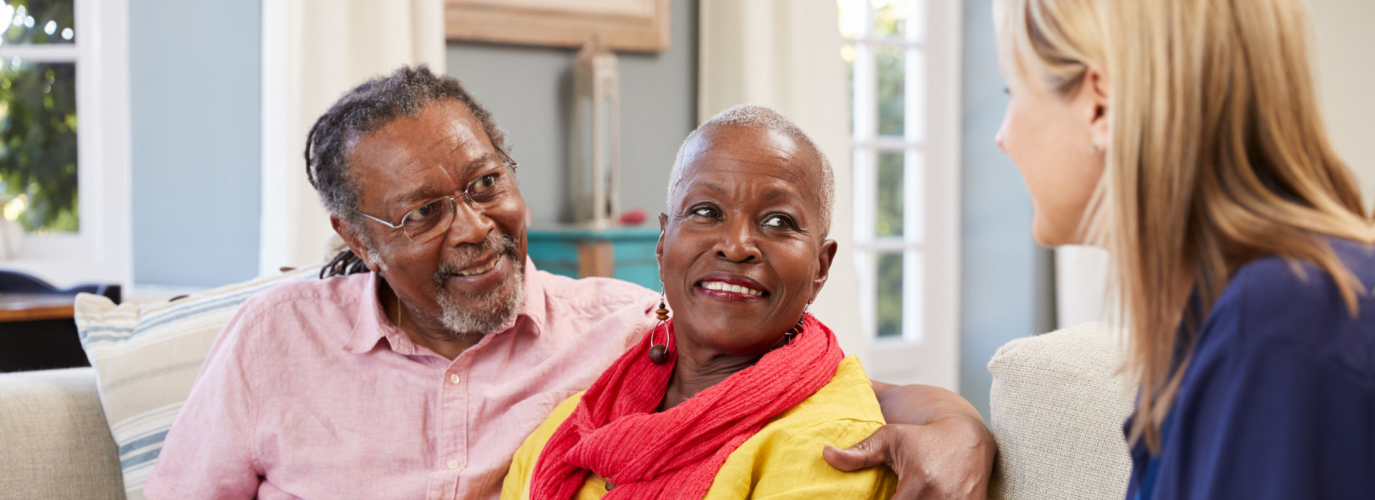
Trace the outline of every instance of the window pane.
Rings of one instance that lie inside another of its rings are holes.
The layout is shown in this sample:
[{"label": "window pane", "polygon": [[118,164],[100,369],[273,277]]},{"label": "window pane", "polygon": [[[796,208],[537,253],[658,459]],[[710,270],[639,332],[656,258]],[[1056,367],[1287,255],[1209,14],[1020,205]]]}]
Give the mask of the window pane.
[{"label": "window pane", "polygon": [[903,236],[904,208],[904,155],[900,152],[883,152],[878,155],[877,215],[876,236]]},{"label": "window pane", "polygon": [[851,113],[849,113],[849,130],[852,137],[854,132],[854,116],[853,109],[855,86],[855,77],[854,72],[856,52],[855,46],[851,44],[844,44],[841,49],[841,57],[845,65],[846,70],[847,92],[847,102],[851,107]]},{"label": "window pane", "polygon": [[78,230],[77,155],[77,125],[75,79],[76,66],[72,63],[18,63],[0,60],[0,199],[5,217],[20,222],[29,232],[73,232]]},{"label": "window pane", "polygon": [[851,39],[863,36],[860,31],[864,23],[865,13],[864,11],[867,7],[867,0],[837,0],[837,5],[839,12],[839,29],[842,37]]},{"label": "window pane", "polygon": [[0,27],[3,31],[0,35],[0,44],[69,44],[74,42],[75,36],[73,17],[73,0],[0,0]]},{"label": "window pane", "polygon": [[878,92],[877,99],[879,124],[878,129],[879,135],[892,136],[902,136],[904,132],[905,108],[905,51],[903,47],[885,46],[876,50],[878,81]]},{"label": "window pane", "polygon": [[903,329],[903,273],[904,256],[900,253],[894,254],[879,254],[877,261],[877,324],[879,337],[901,337]]},{"label": "window pane", "polygon": [[925,232],[924,219],[927,213],[925,190],[925,178],[924,155],[915,151],[909,151],[905,156],[906,162],[904,168],[909,177],[904,199],[906,203],[904,235],[910,240],[925,241]]},{"label": "window pane", "polygon": [[901,37],[905,35],[908,9],[908,0],[874,0],[874,35],[880,37],[894,36]]}]

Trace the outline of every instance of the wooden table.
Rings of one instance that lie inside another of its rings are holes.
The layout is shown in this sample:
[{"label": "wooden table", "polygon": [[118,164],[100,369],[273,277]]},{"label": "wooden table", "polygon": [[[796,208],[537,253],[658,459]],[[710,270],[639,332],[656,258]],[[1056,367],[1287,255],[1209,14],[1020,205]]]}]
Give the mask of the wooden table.
[{"label": "wooden table", "polygon": [[18,371],[89,366],[73,320],[75,295],[65,295],[10,293],[0,293],[0,373]]},{"label": "wooden table", "polygon": [[13,293],[0,293],[0,323],[57,319],[72,319],[74,314],[74,296],[60,295]]}]

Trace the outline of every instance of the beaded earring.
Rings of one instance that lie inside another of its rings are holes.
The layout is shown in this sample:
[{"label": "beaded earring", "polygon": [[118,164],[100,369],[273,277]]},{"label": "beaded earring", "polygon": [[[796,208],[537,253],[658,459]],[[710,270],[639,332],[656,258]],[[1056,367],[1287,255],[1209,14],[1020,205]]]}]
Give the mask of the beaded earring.
[{"label": "beaded earring", "polygon": [[789,331],[785,333],[785,337],[790,341],[795,335],[802,333],[804,328],[803,323],[807,314],[807,309],[811,306],[811,301],[804,307],[804,311],[796,323]]},{"label": "beaded earring", "polygon": [[[669,311],[666,307],[666,301],[664,296],[661,292],[661,300],[656,313],[659,324],[655,329],[651,331],[651,346],[648,355],[651,361],[656,364],[664,364],[668,359],[667,338],[663,344],[658,344],[654,343],[653,334],[657,332],[660,326],[664,326],[669,317]],[[666,327],[665,327],[665,336],[669,335]]]}]

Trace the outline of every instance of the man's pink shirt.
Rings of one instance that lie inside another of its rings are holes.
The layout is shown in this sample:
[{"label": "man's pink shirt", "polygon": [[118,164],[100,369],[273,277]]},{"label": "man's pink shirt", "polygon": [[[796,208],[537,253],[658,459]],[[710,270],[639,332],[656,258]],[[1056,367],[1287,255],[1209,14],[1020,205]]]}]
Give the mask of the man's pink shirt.
[{"label": "man's pink shirt", "polygon": [[523,307],[507,328],[486,337],[452,361],[414,343],[385,317],[377,296],[378,277],[372,273],[281,285],[253,297],[229,322],[213,346],[186,403],[170,432],[144,494],[149,498],[244,498],[497,499],[513,453],[556,404],[590,385],[604,369],[653,326],[657,294],[634,284],[606,279],[575,280],[539,271],[527,260]]}]

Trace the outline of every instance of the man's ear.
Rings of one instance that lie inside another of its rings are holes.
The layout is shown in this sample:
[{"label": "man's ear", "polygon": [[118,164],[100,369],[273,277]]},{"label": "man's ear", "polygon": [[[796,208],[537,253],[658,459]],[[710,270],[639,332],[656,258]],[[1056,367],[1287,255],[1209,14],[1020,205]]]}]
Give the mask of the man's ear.
[{"label": "man's ear", "polygon": [[372,251],[356,233],[352,230],[352,226],[341,221],[338,217],[331,215],[330,220],[332,227],[343,240],[351,251],[361,260],[370,271],[375,272],[379,272],[377,263],[378,259],[373,258]]},{"label": "man's ear", "polygon": [[1080,86],[1078,98],[1083,100],[1089,109],[1089,120],[1090,140],[1093,147],[1100,153],[1106,151],[1110,138],[1110,111],[1109,86],[1108,75],[1098,68],[1090,66],[1086,69],[1083,82]]},{"label": "man's ear", "polygon": [[822,243],[818,257],[818,269],[816,277],[814,279],[814,288],[809,303],[815,300],[817,296],[826,283],[829,277],[829,270],[833,263],[834,258],[838,251],[838,245],[836,241],[828,239]]}]

